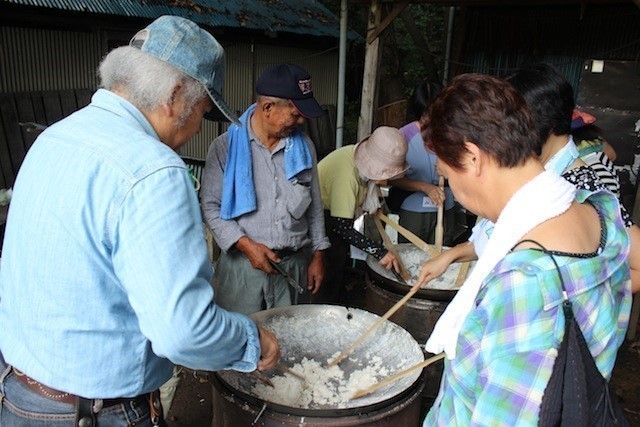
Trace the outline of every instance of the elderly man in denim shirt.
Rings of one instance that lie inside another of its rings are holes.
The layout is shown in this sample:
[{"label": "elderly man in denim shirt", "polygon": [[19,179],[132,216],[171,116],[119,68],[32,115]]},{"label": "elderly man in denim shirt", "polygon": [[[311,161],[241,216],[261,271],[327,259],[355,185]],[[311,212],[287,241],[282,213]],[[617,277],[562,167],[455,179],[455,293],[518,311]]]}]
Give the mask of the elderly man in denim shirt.
[{"label": "elderly man in denim shirt", "polygon": [[29,151],[17,178],[7,225],[0,276],[0,425],[93,426],[164,425],[153,392],[171,376],[173,363],[209,371],[227,369],[250,371],[272,367],[280,355],[274,335],[260,328],[244,315],[228,312],[213,304],[212,277],[197,199],[185,165],[175,151],[200,130],[203,117],[215,111],[235,120],[220,96],[224,71],[224,51],[213,37],[189,20],[165,15],[134,36],[130,45],[110,52],[99,68],[103,87],[94,94],[91,104],[44,131]]}]

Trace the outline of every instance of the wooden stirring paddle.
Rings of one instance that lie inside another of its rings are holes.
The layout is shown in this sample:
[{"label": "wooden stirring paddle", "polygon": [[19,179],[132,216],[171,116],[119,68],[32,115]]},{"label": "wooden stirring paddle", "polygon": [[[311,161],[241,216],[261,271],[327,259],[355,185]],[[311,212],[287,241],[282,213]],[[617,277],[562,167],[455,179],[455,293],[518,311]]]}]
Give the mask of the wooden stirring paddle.
[{"label": "wooden stirring paddle", "polygon": [[363,390],[359,390],[350,397],[349,400],[353,400],[367,395],[377,390],[385,385],[398,380],[399,379],[408,375],[417,369],[421,369],[445,357],[445,353],[441,353],[436,355],[397,374],[393,376],[387,378]]},{"label": "wooden stirring paddle", "polygon": [[287,367],[283,365],[278,363],[274,367],[279,370],[283,372],[288,373],[297,378],[303,381],[306,381],[306,378],[300,374],[299,374]]},{"label": "wooden stirring paddle", "polygon": [[[332,367],[336,365],[353,353],[357,347],[374,331],[385,321],[390,317],[408,301],[420,288],[419,284],[415,283],[405,296],[392,307],[366,331],[349,347],[329,362],[328,367]],[[374,216],[374,221],[388,249],[391,248],[395,249],[384,229],[380,221],[380,217]],[[397,252],[395,252],[397,258],[400,263],[401,271],[404,270],[409,278],[410,279],[409,275],[397,254]]]},{"label": "wooden stirring paddle", "polygon": [[393,221],[383,213],[379,210],[376,215],[385,223],[393,228],[399,233],[421,250],[429,254],[430,257],[434,257],[440,254],[440,252],[436,250],[434,246],[429,244],[424,241],[419,237],[409,230],[400,225]]},{"label": "wooden stirring paddle", "polygon": [[260,381],[269,386],[273,388],[275,388],[274,384],[267,378],[263,376],[260,372],[256,370],[257,371],[252,371],[251,374],[257,378]]},{"label": "wooden stirring paddle", "polygon": [[462,263],[457,277],[455,283],[455,287],[459,287],[463,284],[466,279],[470,265],[470,261],[467,261]]},{"label": "wooden stirring paddle", "polygon": [[328,368],[335,366],[347,357],[352,354],[356,347],[359,345],[374,331],[386,320],[392,315],[410,299],[420,288],[419,284],[415,284],[406,295],[393,306],[364,333],[348,348],[342,352],[328,364]]},{"label": "wooden stirring paddle", "polygon": [[[437,214],[437,221],[435,231],[435,246],[438,252],[442,252],[444,231],[443,219],[444,217],[444,202],[438,207]],[[441,174],[438,181],[438,187],[444,192],[444,178]]]},{"label": "wooden stirring paddle", "polygon": [[400,275],[405,282],[409,282],[411,279],[411,277],[403,263],[396,249],[391,241],[382,224],[379,218],[375,215],[373,215],[373,219],[376,227],[383,240],[384,245],[386,249],[396,257],[398,263]]}]

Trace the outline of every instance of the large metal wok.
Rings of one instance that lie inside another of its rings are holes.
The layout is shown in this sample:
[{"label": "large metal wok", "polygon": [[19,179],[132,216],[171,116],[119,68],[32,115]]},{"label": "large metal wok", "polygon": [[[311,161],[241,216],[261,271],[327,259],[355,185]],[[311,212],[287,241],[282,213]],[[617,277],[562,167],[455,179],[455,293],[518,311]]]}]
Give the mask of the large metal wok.
[{"label": "large metal wok", "polygon": [[[440,277],[435,279],[428,283],[426,288],[420,289],[416,294],[417,297],[436,301],[451,301],[460,287],[456,287],[455,282],[461,267],[462,263],[453,263],[445,273]],[[396,278],[392,272],[382,267],[379,263],[373,256],[369,255],[366,260],[367,266],[371,275],[371,279],[386,289],[395,293],[406,294],[411,286],[401,282]],[[396,244],[395,247],[408,270],[413,280],[417,280],[422,264],[429,258],[428,254],[410,243]]]},{"label": "large metal wok", "polygon": [[[326,366],[326,361],[348,347],[379,319],[377,315],[358,309],[329,305],[310,305],[306,304],[263,311],[250,316],[259,324],[273,331],[278,338],[281,348],[283,365],[290,367],[304,358],[314,359]],[[257,397],[251,392],[258,381],[256,377],[248,374],[231,371],[217,371],[218,377],[229,390],[248,402],[261,406],[265,403],[274,410],[295,415],[324,416],[341,416],[377,410],[405,397],[420,380],[420,370],[386,386],[371,394],[362,398],[341,403],[337,406],[315,406],[308,408],[299,408],[275,403]],[[424,358],[421,348],[412,336],[399,326],[387,320],[348,358],[339,364],[347,379],[351,373],[364,368],[376,356],[382,359],[383,366],[389,371],[389,376],[421,362]],[[282,374],[276,371],[263,373],[267,379]]]}]

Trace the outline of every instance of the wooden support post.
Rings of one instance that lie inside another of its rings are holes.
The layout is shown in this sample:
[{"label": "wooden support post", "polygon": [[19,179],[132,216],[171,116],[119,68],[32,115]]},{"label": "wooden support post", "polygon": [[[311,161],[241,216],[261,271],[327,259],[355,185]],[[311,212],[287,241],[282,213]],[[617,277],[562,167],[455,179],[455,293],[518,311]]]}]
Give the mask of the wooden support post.
[{"label": "wooden support post", "polygon": [[[378,76],[379,57],[380,49],[380,38],[376,37],[371,43],[367,43],[365,49],[365,58],[361,102],[361,107],[358,125],[357,140],[359,141],[372,132],[373,126],[374,109]],[[371,4],[369,12],[367,33],[374,32],[380,23],[381,15],[381,6],[379,0],[371,0]]]},{"label": "wooden support post", "polygon": [[367,35],[367,43],[369,44],[373,42],[391,23],[399,14],[403,12],[409,3],[409,0],[404,0],[396,6],[374,30]]}]

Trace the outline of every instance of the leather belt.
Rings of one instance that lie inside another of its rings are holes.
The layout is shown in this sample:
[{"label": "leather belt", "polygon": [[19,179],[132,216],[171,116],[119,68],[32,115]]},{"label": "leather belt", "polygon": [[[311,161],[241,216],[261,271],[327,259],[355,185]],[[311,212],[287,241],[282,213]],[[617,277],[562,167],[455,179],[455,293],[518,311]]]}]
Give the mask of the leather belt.
[{"label": "leather belt", "polygon": [[[69,393],[60,391],[49,387],[29,377],[20,371],[14,368],[12,370],[18,380],[31,390],[48,399],[73,405],[75,405],[77,400],[77,396]],[[137,402],[141,404],[149,397],[146,394],[131,398],[102,399],[102,408],[109,407],[120,403]]]},{"label": "leather belt", "polygon": [[282,259],[293,255],[299,251],[297,251],[291,248],[283,248],[281,249],[272,249],[272,251],[278,255],[278,257]]}]

